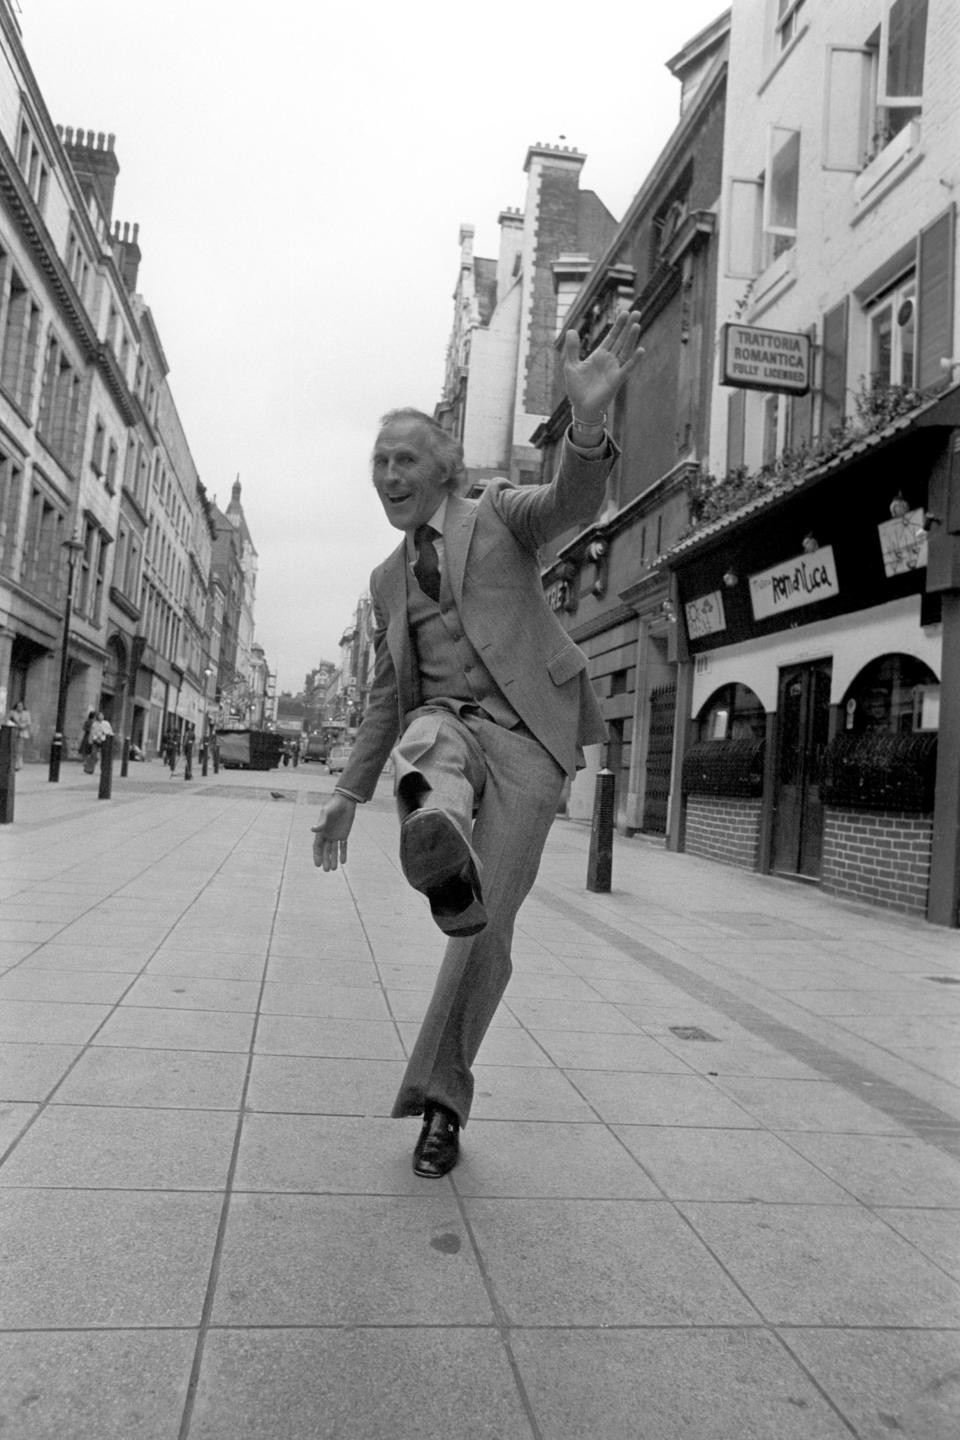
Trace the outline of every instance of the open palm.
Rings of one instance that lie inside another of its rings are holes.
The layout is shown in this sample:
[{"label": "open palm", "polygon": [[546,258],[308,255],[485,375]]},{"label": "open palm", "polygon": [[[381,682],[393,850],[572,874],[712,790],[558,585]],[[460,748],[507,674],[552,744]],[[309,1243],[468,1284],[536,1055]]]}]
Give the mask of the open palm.
[{"label": "open palm", "polygon": [[600,420],[607,410],[610,403],[643,352],[638,344],[640,328],[634,314],[622,313],[597,347],[586,357],[580,358],[580,337],[576,331],[570,331],[565,335],[564,354],[564,371],[566,391],[574,415],[586,423]]}]

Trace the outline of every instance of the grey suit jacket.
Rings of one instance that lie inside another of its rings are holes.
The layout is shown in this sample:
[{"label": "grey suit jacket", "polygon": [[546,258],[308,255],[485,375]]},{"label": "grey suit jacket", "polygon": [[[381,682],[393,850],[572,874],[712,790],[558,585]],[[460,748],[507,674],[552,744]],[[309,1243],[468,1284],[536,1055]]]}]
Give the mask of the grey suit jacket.
[{"label": "grey suit jacket", "polygon": [[[586,672],[587,660],[547,604],[540,579],[538,547],[577,522],[592,519],[602,502],[606,478],[620,453],[611,441],[600,459],[585,459],[565,441],[557,474],[549,485],[517,487],[507,480],[493,480],[479,500],[449,497],[443,535],[445,572],[464,632],[518,716],[569,776],[576,772],[582,745],[602,741],[607,732]],[[420,703],[406,605],[406,554],[405,541],[372,573],[370,585],[374,616],[374,675],[364,717],[350,758],[338,783],[361,799],[370,799],[392,747],[403,730],[405,716]]]}]

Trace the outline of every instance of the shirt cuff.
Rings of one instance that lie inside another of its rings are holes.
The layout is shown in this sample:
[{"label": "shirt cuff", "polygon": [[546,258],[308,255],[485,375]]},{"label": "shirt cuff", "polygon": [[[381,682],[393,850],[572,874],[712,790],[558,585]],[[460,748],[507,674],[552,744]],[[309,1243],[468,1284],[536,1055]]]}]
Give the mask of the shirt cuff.
[{"label": "shirt cuff", "polygon": [[339,793],[359,804],[366,803],[361,798],[343,787],[343,786],[338,785],[334,787],[334,794]]},{"label": "shirt cuff", "polygon": [[597,459],[604,458],[608,453],[610,442],[608,434],[604,431],[600,443],[589,447],[578,446],[573,439],[573,428],[572,423],[568,427],[566,434],[566,439],[571,448],[580,456],[586,459]]}]

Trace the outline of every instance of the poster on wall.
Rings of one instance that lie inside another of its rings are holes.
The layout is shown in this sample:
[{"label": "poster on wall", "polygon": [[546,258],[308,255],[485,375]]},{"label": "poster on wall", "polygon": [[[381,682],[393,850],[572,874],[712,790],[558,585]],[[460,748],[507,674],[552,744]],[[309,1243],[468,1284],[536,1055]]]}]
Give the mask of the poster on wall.
[{"label": "poster on wall", "polygon": [[791,610],[838,596],[839,592],[832,546],[825,546],[802,554],[766,571],[750,576],[749,585],[754,618],[760,620]]},{"label": "poster on wall", "polygon": [[712,592],[684,604],[689,640],[695,640],[726,629],[726,622],[722,596],[718,592]]}]

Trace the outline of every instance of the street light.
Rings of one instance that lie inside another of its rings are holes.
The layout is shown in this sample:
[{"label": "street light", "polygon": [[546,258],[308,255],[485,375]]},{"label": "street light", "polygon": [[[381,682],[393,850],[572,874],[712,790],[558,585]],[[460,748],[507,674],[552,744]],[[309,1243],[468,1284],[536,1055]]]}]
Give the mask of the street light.
[{"label": "street light", "polygon": [[50,782],[58,782],[62,755],[67,693],[69,636],[72,614],[75,568],[77,556],[84,548],[83,542],[75,537],[62,543],[68,554],[68,581],[63,623],[62,646],[55,727],[50,753],[48,778]]}]

